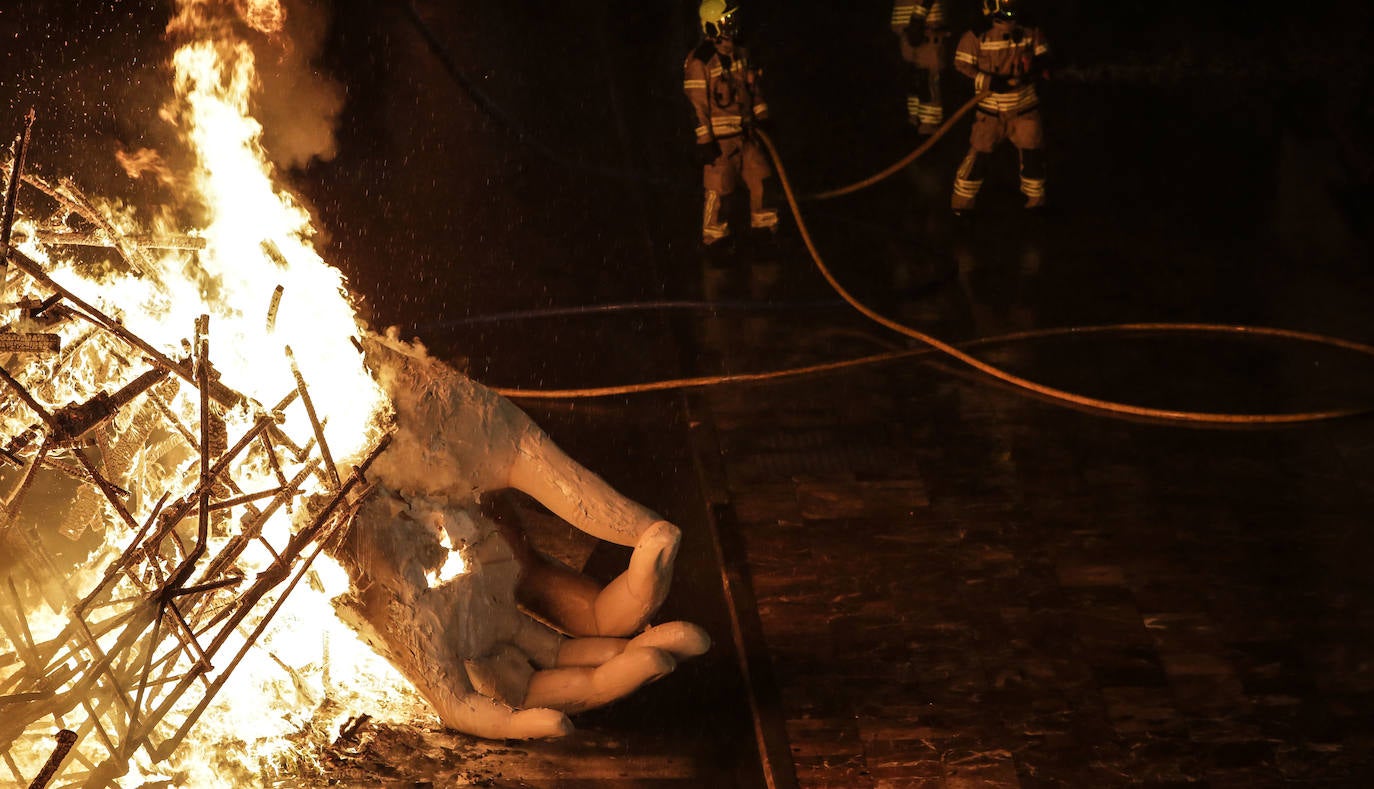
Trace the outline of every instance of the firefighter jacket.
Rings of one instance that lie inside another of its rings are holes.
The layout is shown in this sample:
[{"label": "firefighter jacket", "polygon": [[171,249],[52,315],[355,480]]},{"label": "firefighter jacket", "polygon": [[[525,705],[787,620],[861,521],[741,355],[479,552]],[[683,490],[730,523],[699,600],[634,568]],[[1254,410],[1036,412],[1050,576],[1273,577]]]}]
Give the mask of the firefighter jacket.
[{"label": "firefighter jacket", "polygon": [[768,108],[760,92],[759,71],[752,65],[746,48],[736,45],[731,56],[720,55],[711,42],[705,41],[689,55],[684,65],[684,90],[696,114],[696,142],[701,144],[742,134],[746,121],[767,119]]},{"label": "firefighter jacket", "polygon": [[923,23],[927,31],[948,31],[944,0],[895,0],[893,11],[891,25],[894,32],[901,34],[913,23]]},{"label": "firefighter jacket", "polygon": [[[975,91],[993,90],[979,104],[979,110],[994,113],[1025,113],[1035,109],[1039,101],[1034,82],[1044,67],[1050,50],[1039,28],[995,21],[985,32],[969,31],[962,36],[954,57],[955,66],[960,72],[973,79]],[[1019,81],[1015,87],[1005,84],[1010,77]]]}]

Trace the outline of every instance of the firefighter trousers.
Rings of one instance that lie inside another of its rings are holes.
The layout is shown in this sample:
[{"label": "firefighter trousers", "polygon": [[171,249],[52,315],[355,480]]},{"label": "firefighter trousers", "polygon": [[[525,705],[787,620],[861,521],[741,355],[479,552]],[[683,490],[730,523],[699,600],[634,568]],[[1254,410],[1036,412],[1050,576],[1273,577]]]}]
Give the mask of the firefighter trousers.
[{"label": "firefighter trousers", "polygon": [[728,237],[731,232],[726,204],[742,180],[748,192],[751,228],[773,231],[779,222],[772,189],[775,178],[770,162],[761,145],[744,134],[718,140],[721,150],[719,157],[703,169],[705,197],[702,231],[703,242],[709,245]]},{"label": "firefighter trousers", "polygon": [[948,45],[949,32],[927,30],[923,41],[914,48],[901,37],[902,56],[908,65],[907,108],[908,122],[922,134],[932,134],[944,123],[944,111],[941,88],[941,74],[949,58]]},{"label": "firefighter trousers", "polygon": [[1043,152],[1043,130],[1038,108],[1022,112],[990,112],[979,108],[971,133],[970,148],[956,173],[951,204],[955,211],[972,209],[982,185],[987,158],[1003,140],[1008,140],[1018,149],[1019,159],[1020,191],[1026,196],[1027,208],[1043,205],[1045,194],[1045,162]]}]

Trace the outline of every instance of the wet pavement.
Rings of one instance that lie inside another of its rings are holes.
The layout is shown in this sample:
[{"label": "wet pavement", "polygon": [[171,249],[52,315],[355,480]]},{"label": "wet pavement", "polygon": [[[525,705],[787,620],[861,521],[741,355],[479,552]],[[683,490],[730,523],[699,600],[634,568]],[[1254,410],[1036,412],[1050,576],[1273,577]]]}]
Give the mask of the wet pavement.
[{"label": "wet pavement", "polygon": [[[694,412],[714,428],[722,500],[741,535],[798,785],[811,787],[1122,786],[1364,786],[1374,779],[1371,720],[1374,598],[1367,567],[1374,427],[1367,418],[1278,429],[1222,430],[1128,421],[1047,404],[934,362],[895,364],[781,385],[720,389],[693,396]],[[1046,114],[1054,125],[1053,212],[1028,218],[1013,204],[1014,180],[988,181],[986,210],[968,226],[952,225],[942,209],[959,141],[953,141],[904,186],[815,212],[814,233],[841,280],[887,314],[950,341],[1049,327],[1152,320],[1233,322],[1314,330],[1368,342],[1369,250],[1353,244],[1325,259],[1291,247],[1285,201],[1295,140],[1234,133],[1273,108],[1260,101],[1207,106],[1223,85],[1139,89],[1062,85],[1046,90]],[[1233,412],[1302,411],[1370,402],[1370,358],[1300,344],[1203,337],[1112,336],[1013,343],[978,353],[987,361],[1063,389],[1142,405]],[[724,316],[697,328],[704,368],[741,370],[810,363],[904,345],[879,329],[829,314]],[[776,276],[772,300],[817,299],[817,279],[798,255],[779,268],[746,264],[722,277],[739,295]],[[1120,143],[1134,126],[1172,114],[1172,124],[1150,145]]]},{"label": "wet pavement", "polygon": [[[618,779],[596,771],[594,785],[875,787],[1066,786],[1364,786],[1374,779],[1374,591],[1367,568],[1374,426],[1366,417],[1283,428],[1211,429],[1128,420],[1031,399],[932,357],[777,383],[525,406],[572,454],[683,523],[693,559],[671,598],[677,612],[708,621],[719,650],[633,701],[584,721],[587,741],[536,746],[562,767],[509,785],[568,785],[610,757],[597,738],[626,736],[624,751],[664,760]],[[1192,321],[1280,326],[1370,342],[1368,239],[1348,196],[1354,173],[1333,112],[1313,121],[1240,41],[1205,67],[1180,66],[1142,37],[1133,69],[1069,68],[1042,92],[1051,145],[1050,210],[1033,217],[1020,211],[1010,150],[996,158],[977,217],[957,224],[945,209],[952,172],[965,147],[964,125],[907,173],[862,194],[804,208],[820,249],[845,285],[882,313],[952,342],[1042,328],[1148,321]],[[398,261],[439,279],[427,292],[377,290],[374,302],[493,386],[566,388],[784,368],[910,347],[837,303],[790,231],[781,254],[705,262],[694,251],[695,198],[674,96],[679,41],[659,27],[647,41],[624,33],[653,13],[620,10],[601,19],[589,77],[484,51],[488,94],[509,116],[473,115],[447,131],[403,126],[404,134],[468,139],[497,153],[470,179],[452,167],[452,206],[422,208],[471,219],[436,274],[424,234],[396,234]],[[1311,344],[1195,335],[1101,334],[986,345],[979,357],[1042,383],[1095,397],[1163,408],[1256,413],[1362,406],[1374,400],[1371,359]],[[794,180],[804,193],[867,175],[906,151],[884,35],[866,14],[830,19],[822,35],[812,8],[769,18],[777,137]],[[708,301],[715,307],[486,321],[497,312],[665,300]],[[508,30],[510,14],[464,20],[431,9],[432,30],[464,58],[483,48],[474,30]],[[441,74],[417,67],[428,101],[472,101]],[[538,39],[554,62],[580,53],[573,36]],[[701,749],[754,766],[729,776],[709,771]],[[1068,44],[1092,63],[1094,25]],[[436,54],[395,29],[417,64]],[[727,724],[713,733],[701,689]],[[814,57],[823,35],[844,57]],[[372,185],[366,156],[352,177]],[[969,94],[953,80],[951,106]]]},{"label": "wet pavement", "polygon": [[[1280,428],[1212,429],[1123,419],[1032,399],[937,357],[920,357],[786,382],[574,401],[520,403],[573,456],[685,529],[677,584],[664,614],[701,621],[717,642],[712,652],[626,702],[576,718],[581,732],[565,742],[485,744],[447,732],[384,729],[336,768],[339,781],[554,787],[1374,786],[1374,586],[1369,571],[1374,425],[1368,417]],[[421,21],[359,1],[339,4],[326,64],[350,76],[336,159],[291,174],[321,219],[325,255],[345,270],[373,322],[398,325],[491,386],[566,388],[785,368],[912,347],[837,302],[788,228],[780,254],[704,262],[694,249],[698,207],[679,64],[694,40],[692,10],[625,2],[549,10],[536,26],[516,7],[416,3]],[[1283,39],[1277,26],[1215,14],[1182,33],[1162,18],[1124,29],[1090,4],[1062,3],[1049,21],[1068,62],[1042,93],[1050,146],[1049,211],[1031,217],[1020,210],[1010,150],[995,158],[977,216],[961,224],[946,212],[953,169],[965,150],[966,123],[903,175],[856,196],[803,206],[819,248],[846,287],[884,314],[951,342],[1046,328],[1154,321],[1262,324],[1372,342],[1368,146],[1336,80],[1328,94],[1303,89],[1311,75],[1353,74],[1348,31],[1313,21]],[[1133,333],[1072,336],[980,346],[978,357],[1050,386],[1132,404],[1206,411],[1304,411],[1374,404],[1374,359],[1294,341]],[[909,150],[884,3],[867,3],[841,14],[821,3],[757,3],[759,45],[768,54],[778,142],[794,182],[806,193],[866,176]],[[536,538],[603,575],[624,563],[624,552],[579,541],[529,502],[516,501]],[[501,313],[622,304],[594,315],[497,319]],[[950,80],[951,107],[969,94]]]}]

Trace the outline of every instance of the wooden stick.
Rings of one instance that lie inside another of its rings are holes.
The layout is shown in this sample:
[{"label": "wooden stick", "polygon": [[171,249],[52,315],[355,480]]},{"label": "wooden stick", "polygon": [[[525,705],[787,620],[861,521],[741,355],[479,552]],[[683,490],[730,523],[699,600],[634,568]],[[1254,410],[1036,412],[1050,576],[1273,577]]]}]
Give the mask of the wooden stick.
[{"label": "wooden stick", "polygon": [[[26,156],[36,115],[31,107],[26,116],[24,129],[16,141],[15,152],[3,208],[3,215],[0,220],[3,225],[0,229],[0,257],[7,257],[11,244],[12,232],[19,190]],[[0,260],[0,283],[5,283],[7,272],[4,260]]]},{"label": "wooden stick", "polygon": [[[91,232],[57,231],[46,229],[39,229],[36,234],[36,240],[41,244],[119,248],[119,243],[102,231]],[[202,250],[207,246],[205,238],[191,236],[157,236],[149,234],[136,235],[120,234],[120,240],[136,248],[157,249]]]},{"label": "wooden stick", "polygon": [[318,417],[293,353],[289,345],[285,349],[297,387],[311,423],[325,463],[325,467],[329,477],[331,490],[337,491],[342,484],[324,435],[322,426]]},{"label": "wooden stick", "polygon": [[[10,249],[7,255],[9,262],[49,289],[62,294],[66,300],[77,307],[81,316],[104,328],[130,345],[142,351],[156,364],[174,373],[190,384],[196,385],[195,375],[187,366],[175,361],[112,318],[106,315],[54,280],[44,271],[42,266],[18,249]],[[210,386],[212,396],[222,405],[233,408],[244,399],[242,395],[217,382],[212,382]]]},{"label": "wooden stick", "polygon": [[56,734],[57,744],[43,768],[30,784],[28,789],[44,789],[60,769],[64,760],[77,740],[77,733],[68,729],[63,729]]}]

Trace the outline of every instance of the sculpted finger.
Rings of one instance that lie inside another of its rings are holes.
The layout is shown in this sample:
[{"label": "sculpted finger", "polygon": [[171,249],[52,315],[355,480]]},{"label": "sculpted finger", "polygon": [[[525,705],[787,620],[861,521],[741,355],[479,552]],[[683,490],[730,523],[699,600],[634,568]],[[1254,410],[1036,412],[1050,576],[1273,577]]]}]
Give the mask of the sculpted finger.
[{"label": "sculpted finger", "polygon": [[525,701],[526,705],[548,707],[570,713],[599,707],[623,697],[671,672],[677,663],[669,653],[653,648],[633,648],[622,652],[597,668],[583,667],[558,668],[535,672],[529,684],[529,691]]},{"label": "sculpted finger", "polygon": [[681,532],[676,526],[665,521],[657,521],[644,532],[637,543],[626,571],[611,582],[598,596],[595,603],[595,614],[598,634],[605,636],[629,636],[642,629],[666,598],[670,588],[673,567],[681,540]]},{"label": "sculpted finger", "polygon": [[551,709],[515,709],[492,698],[472,692],[457,692],[440,699],[430,698],[442,722],[447,727],[480,737],[492,739],[538,739],[563,737],[573,732],[573,725],[565,713]]},{"label": "sculpted finger", "polygon": [[601,637],[585,637],[565,640],[561,645],[555,666],[559,668],[576,667],[589,667],[593,668],[603,665],[623,652],[630,642],[624,638]]},{"label": "sculpted finger", "polygon": [[681,660],[705,654],[711,644],[711,639],[705,630],[694,624],[683,621],[675,621],[651,627],[628,642],[627,648],[648,647],[660,649],[673,655],[675,659]]},{"label": "sculpted finger", "polygon": [[651,627],[632,639],[605,637],[591,637],[564,640],[559,649],[556,664],[558,668],[573,667],[594,667],[601,666],[628,649],[637,648],[654,648],[669,653],[677,662],[706,653],[711,644],[710,636],[701,628],[685,621],[677,621]]}]

